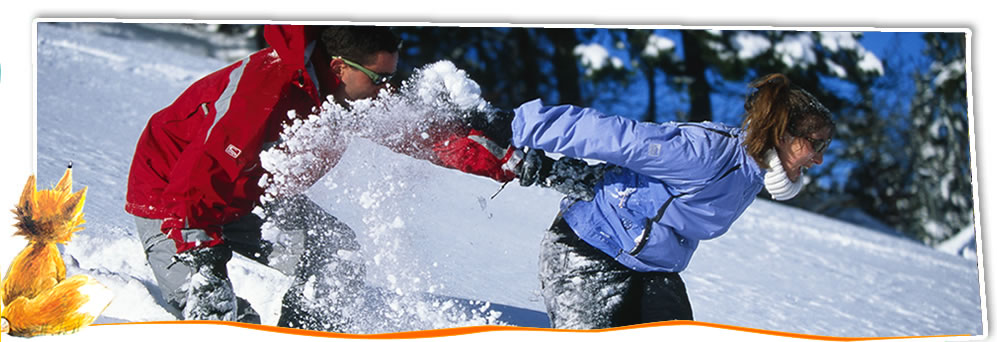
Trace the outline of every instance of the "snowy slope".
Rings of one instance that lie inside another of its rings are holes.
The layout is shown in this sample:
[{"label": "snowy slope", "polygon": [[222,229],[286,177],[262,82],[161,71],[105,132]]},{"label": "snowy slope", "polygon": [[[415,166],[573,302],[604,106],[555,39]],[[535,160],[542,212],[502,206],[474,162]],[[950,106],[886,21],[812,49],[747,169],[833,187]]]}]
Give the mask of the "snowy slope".
[{"label": "snowy slope", "polygon": [[[397,154],[360,138],[351,145],[339,165],[309,191],[310,197],[356,230],[367,266],[371,298],[368,333],[479,324],[547,325],[536,273],[539,241],[556,213],[558,193],[511,184],[490,200],[500,184]],[[684,274],[697,320],[778,331],[833,336],[887,336],[983,334],[977,262],[894,237],[764,200],[757,200],[723,237],[703,243]],[[40,23],[38,30],[37,169],[40,187],[52,185],[72,160],[76,185],[90,187],[85,208],[87,227],[64,249],[71,273],[90,273],[118,295],[99,322],[170,320],[176,317],[157,302],[157,291],[133,228],[132,218],[122,210],[129,164],[136,139],[149,116],[172,101],[191,82],[226,63],[187,53],[165,38],[153,42],[135,38],[134,26],[116,25],[87,29]],[[236,289],[261,312],[265,324],[274,324],[288,279],[274,270],[238,258],[229,266]],[[4,239],[3,270],[23,241]]]}]

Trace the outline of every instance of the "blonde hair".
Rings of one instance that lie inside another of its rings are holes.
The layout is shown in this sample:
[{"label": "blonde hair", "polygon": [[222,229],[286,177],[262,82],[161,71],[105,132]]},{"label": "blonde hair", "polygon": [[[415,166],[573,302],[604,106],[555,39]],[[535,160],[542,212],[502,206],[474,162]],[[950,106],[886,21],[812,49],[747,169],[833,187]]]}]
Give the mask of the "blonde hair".
[{"label": "blonde hair", "polygon": [[745,116],[742,126],[746,133],[744,144],[748,152],[761,167],[769,168],[764,156],[766,152],[777,145],[780,139],[788,134],[795,137],[805,137],[829,126],[833,130],[834,124],[829,111],[813,95],[795,85],[783,74],[769,74],[751,83],[749,87],[756,89],[745,102]]}]

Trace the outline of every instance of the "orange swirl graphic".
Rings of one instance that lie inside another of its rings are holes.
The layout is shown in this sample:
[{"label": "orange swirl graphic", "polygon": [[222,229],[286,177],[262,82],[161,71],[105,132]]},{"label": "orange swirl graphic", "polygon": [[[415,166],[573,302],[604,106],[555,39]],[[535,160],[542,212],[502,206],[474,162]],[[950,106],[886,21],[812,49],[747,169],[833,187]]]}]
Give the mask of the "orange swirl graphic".
[{"label": "orange swirl graphic", "polygon": [[354,334],[316,331],[234,322],[212,321],[155,321],[151,322],[138,322],[94,324],[92,325],[135,325],[168,324],[195,324],[224,325],[277,333],[318,337],[353,339],[403,339],[436,338],[499,331],[527,331],[552,332],[594,333],[655,327],[674,326],[697,326],[792,338],[826,341],[853,341],[886,340],[921,338],[969,337],[973,335],[908,336],[886,337],[836,337],[791,333],[742,327],[713,323],[693,321],[671,321],[650,323],[621,327],[592,330],[580,330],[503,326],[484,326],[462,327],[417,331],[374,334]]}]

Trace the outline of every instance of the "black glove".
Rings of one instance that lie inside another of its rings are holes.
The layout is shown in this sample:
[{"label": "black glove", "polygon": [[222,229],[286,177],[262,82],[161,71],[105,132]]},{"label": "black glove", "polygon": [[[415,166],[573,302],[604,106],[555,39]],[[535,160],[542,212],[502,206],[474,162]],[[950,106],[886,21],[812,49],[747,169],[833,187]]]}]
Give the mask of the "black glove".
[{"label": "black glove", "polygon": [[269,256],[273,251],[273,243],[262,238],[262,232],[261,228],[265,222],[262,218],[255,214],[249,213],[232,222],[223,225],[223,235],[224,243],[233,253],[237,253],[256,261],[265,265],[269,265]]},{"label": "black glove", "polygon": [[219,245],[217,246],[191,249],[180,253],[174,256],[175,260],[182,263],[190,268],[192,273],[203,273],[222,278],[227,278],[227,262],[231,259],[232,253],[230,248],[225,245]]},{"label": "black glove", "polygon": [[231,283],[227,274],[227,263],[231,258],[232,252],[226,245],[216,246],[189,250],[177,254],[174,259],[190,268],[190,273],[187,280],[187,296],[183,309],[183,316],[185,320],[203,320],[234,321],[238,318],[236,297]]},{"label": "black glove", "polygon": [[519,180],[521,186],[527,187],[532,185],[548,175],[553,166],[554,160],[545,156],[544,151],[536,149],[528,149],[519,164],[514,168],[514,172]]},{"label": "black glove", "polygon": [[595,196],[595,186],[602,178],[607,167],[603,164],[593,166],[582,160],[573,158],[563,157],[557,160],[547,157],[542,150],[530,149],[525,154],[522,161],[518,164],[514,171],[519,179],[521,186],[529,186],[536,184],[542,187],[553,189],[570,197],[590,202]]},{"label": "black glove", "polygon": [[500,145],[503,149],[508,148],[509,143],[511,142],[512,134],[511,122],[515,116],[512,111],[497,109],[492,109],[485,111],[474,111],[464,114],[463,121],[470,127],[477,130],[482,131],[485,136],[494,142]]}]

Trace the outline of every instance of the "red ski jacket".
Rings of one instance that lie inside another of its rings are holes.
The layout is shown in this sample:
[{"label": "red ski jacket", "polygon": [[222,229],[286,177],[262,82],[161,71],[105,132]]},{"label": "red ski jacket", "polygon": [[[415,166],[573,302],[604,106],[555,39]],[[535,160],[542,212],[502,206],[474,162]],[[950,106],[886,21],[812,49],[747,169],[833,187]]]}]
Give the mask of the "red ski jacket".
[{"label": "red ski jacket", "polygon": [[[129,174],[125,211],[137,216],[163,220],[162,232],[176,242],[178,252],[221,244],[221,226],[251,212],[264,192],[258,182],[266,171],[260,165],[260,153],[265,144],[277,141],[289,110],[294,110],[301,119],[316,111],[323,99],[306,68],[308,44],[317,38],[319,28],[287,25],[272,25],[265,28],[265,37],[270,46],[202,78],[187,88],[174,102],[151,117],[138,141]],[[514,179],[511,169],[513,150],[498,149],[477,131],[451,127],[436,130],[437,136],[421,140],[429,143],[424,151],[412,151],[410,145],[400,152],[426,159],[436,164],[491,178],[502,182]],[[345,147],[324,157],[321,174],[311,175],[314,182],[338,162]]]}]

